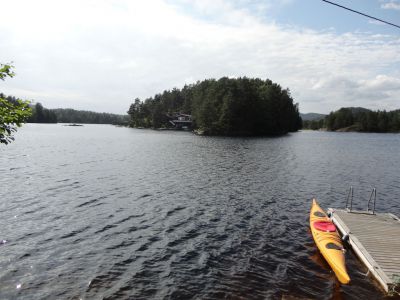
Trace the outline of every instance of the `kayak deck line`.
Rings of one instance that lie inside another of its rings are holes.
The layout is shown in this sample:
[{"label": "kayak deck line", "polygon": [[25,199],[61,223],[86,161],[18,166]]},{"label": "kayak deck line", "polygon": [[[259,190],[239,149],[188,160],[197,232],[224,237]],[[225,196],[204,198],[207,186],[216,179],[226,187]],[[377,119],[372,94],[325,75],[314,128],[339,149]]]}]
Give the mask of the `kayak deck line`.
[{"label": "kayak deck line", "polygon": [[390,213],[378,213],[367,211],[356,211],[345,209],[339,209],[329,208],[328,213],[331,217],[332,222],[336,225],[342,235],[348,237],[348,242],[356,254],[380,284],[386,292],[396,292],[400,287],[400,219],[396,216]]}]

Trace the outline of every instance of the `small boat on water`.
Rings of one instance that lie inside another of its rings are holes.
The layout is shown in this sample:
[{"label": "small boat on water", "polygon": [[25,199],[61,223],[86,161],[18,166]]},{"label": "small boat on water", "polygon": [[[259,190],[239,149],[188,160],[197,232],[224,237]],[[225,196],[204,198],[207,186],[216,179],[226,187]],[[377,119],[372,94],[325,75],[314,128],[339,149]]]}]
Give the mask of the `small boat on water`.
[{"label": "small boat on water", "polygon": [[346,269],[345,262],[344,250],[341,238],[335,226],[318,204],[314,198],[313,200],[310,215],[310,228],[315,242],[319,250],[334,272],[339,281],[343,284],[347,284],[351,281]]}]

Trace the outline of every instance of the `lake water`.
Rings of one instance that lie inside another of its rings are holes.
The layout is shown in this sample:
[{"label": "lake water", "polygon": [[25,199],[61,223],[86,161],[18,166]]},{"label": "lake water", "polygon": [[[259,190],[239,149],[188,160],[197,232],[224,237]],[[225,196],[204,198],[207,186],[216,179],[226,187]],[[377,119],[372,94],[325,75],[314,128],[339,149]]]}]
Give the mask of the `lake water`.
[{"label": "lake water", "polygon": [[344,207],[348,187],[353,184],[355,191],[354,200],[357,207],[365,208],[371,189],[377,187],[377,210],[400,214],[400,134],[331,133],[327,132],[299,132],[276,138],[242,138],[200,137],[187,132],[141,130],[102,125],[86,125],[82,127],[67,127],[60,125],[26,124],[17,132],[15,143],[0,148],[0,240],[7,240],[0,245],[0,299],[304,299],[381,299],[384,295],[371,278],[365,276],[366,270],[351,251],[347,252],[347,264],[352,281],[350,286],[341,286],[318,252],[308,228],[308,217],[312,197],[316,196],[322,207]]}]

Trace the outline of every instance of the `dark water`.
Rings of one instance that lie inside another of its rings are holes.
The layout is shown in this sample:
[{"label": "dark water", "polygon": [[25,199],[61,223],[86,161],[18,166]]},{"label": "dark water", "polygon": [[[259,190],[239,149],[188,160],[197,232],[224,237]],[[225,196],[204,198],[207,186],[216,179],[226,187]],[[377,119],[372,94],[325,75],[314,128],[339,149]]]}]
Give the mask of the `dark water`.
[{"label": "dark water", "polygon": [[340,286],[317,251],[308,228],[308,215],[312,197],[316,196],[323,207],[343,207],[347,188],[352,184],[355,188],[355,200],[363,209],[371,187],[378,187],[377,210],[400,214],[400,135],[343,133],[301,132],[278,138],[234,138],[200,137],[184,132],[159,132],[98,125],[79,127],[28,124],[19,131],[13,144],[0,147],[0,240],[7,240],[0,247],[0,299],[284,299],[301,298],[324,299],[379,299],[384,296],[351,251],[346,256],[352,282],[351,286]]}]

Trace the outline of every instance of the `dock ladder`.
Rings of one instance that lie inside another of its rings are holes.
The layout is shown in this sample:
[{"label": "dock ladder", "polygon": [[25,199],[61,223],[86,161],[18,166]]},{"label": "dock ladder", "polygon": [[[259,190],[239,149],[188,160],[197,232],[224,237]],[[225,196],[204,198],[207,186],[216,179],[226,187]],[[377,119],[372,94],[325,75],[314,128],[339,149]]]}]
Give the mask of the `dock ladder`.
[{"label": "dock ladder", "polygon": [[[350,186],[350,187],[346,200],[346,206],[345,208],[347,212],[352,213],[366,213],[370,214],[375,215],[376,201],[377,193],[376,188],[373,188],[370,195],[367,205],[367,208],[365,212],[361,211],[353,211],[353,186]],[[373,201],[373,205],[372,210],[370,208],[371,201]]]}]

